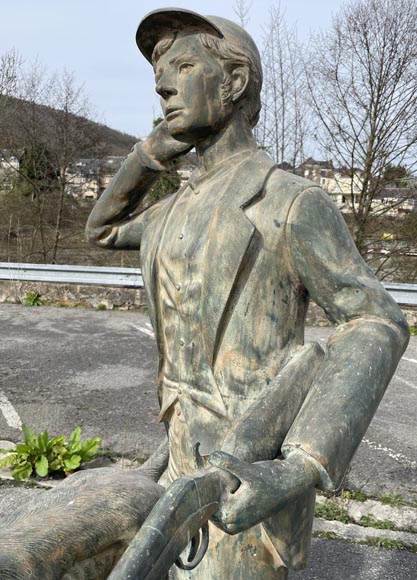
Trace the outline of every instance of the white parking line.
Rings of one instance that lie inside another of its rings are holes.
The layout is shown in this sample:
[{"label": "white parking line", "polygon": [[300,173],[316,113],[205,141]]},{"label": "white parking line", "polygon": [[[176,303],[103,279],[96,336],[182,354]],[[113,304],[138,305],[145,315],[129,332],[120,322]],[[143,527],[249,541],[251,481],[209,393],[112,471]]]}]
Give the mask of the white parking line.
[{"label": "white parking line", "polygon": [[132,323],[130,323],[130,327],[131,326],[137,330],[150,337],[154,339],[155,337],[154,333],[153,331],[138,325],[136,325]]},{"label": "white parking line", "polygon": [[408,358],[403,356],[402,359],[403,360],[408,361],[406,362],[411,362],[417,364],[417,360],[416,359]]},{"label": "white parking line", "polygon": [[410,382],[397,375],[396,374],[395,379],[398,380],[403,383],[412,388],[417,390],[417,385]]},{"label": "white parking line", "polygon": [[0,409],[7,423],[10,427],[17,428],[21,428],[22,422],[18,414],[4,392],[0,390]]},{"label": "white parking line", "polygon": [[387,454],[391,458],[395,460],[412,468],[417,468],[417,462],[411,460],[402,454],[397,452],[390,448],[384,447],[379,443],[374,442],[364,438],[361,440],[368,445],[372,449],[377,451],[381,451]]}]

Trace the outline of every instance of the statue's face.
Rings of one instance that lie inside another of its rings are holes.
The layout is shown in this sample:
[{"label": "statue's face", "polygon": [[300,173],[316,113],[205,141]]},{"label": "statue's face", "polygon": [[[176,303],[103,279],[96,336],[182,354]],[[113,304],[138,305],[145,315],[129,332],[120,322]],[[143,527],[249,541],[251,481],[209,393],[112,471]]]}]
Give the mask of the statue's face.
[{"label": "statue's face", "polygon": [[178,140],[195,145],[211,135],[217,133],[225,126],[231,115],[231,105],[222,104],[221,92],[224,75],[223,65],[206,49],[202,45],[196,35],[188,35],[177,38],[171,47],[160,57],[155,66],[156,90],[161,97],[161,104],[164,116],[167,122],[169,133]]}]

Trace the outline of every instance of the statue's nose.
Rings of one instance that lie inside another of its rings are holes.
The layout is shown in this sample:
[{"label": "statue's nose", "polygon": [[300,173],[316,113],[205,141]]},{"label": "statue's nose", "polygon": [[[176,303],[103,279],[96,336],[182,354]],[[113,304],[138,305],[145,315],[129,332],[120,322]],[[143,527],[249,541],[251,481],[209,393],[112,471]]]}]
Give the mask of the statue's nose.
[{"label": "statue's nose", "polygon": [[166,99],[171,96],[177,94],[177,90],[171,85],[167,83],[164,83],[160,81],[156,86],[156,92],[164,99]]}]

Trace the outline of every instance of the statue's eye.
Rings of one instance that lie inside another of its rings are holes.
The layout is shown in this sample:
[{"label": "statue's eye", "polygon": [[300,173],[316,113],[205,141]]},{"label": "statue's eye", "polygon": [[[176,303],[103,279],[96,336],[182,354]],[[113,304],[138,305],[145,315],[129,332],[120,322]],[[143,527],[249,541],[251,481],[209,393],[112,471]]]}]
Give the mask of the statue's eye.
[{"label": "statue's eye", "polygon": [[190,63],[186,62],[182,63],[181,63],[179,67],[179,72],[188,72],[194,65]]}]

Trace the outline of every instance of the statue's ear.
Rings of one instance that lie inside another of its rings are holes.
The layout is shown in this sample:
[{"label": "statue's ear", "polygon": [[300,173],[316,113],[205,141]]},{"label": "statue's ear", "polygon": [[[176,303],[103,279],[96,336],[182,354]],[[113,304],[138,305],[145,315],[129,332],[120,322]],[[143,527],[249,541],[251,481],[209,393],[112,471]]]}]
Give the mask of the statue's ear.
[{"label": "statue's ear", "polygon": [[232,102],[236,102],[242,97],[246,90],[249,82],[249,68],[244,65],[234,68],[231,74],[231,85]]}]

